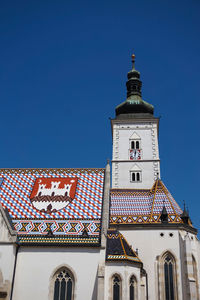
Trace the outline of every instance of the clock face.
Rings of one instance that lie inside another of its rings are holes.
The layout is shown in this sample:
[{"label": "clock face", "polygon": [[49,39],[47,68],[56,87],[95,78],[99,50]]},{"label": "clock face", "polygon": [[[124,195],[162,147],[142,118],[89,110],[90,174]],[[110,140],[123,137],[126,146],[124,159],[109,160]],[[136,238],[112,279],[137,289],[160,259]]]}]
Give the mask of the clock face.
[{"label": "clock face", "polygon": [[133,160],[140,160],[141,158],[141,150],[139,149],[130,149],[130,159]]}]

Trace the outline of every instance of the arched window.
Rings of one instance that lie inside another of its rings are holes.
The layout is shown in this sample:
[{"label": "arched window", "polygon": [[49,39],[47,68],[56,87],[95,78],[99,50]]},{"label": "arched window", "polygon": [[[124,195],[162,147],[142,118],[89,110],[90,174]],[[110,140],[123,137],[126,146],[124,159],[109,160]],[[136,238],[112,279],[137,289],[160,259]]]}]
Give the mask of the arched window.
[{"label": "arched window", "polygon": [[140,174],[141,173],[137,172],[137,181],[140,181]]},{"label": "arched window", "polygon": [[131,180],[130,178],[131,182],[141,182],[141,171],[136,172],[132,171],[130,172],[131,174]]},{"label": "arched window", "polygon": [[62,268],[56,273],[54,283],[54,295],[53,300],[73,300],[74,281],[72,274],[66,268]]},{"label": "arched window", "polygon": [[135,300],[136,298],[136,280],[134,276],[133,275],[130,279],[129,286],[130,299],[129,297],[130,300]]},{"label": "arched window", "polygon": [[136,181],[136,180],[135,176],[136,178],[135,174],[136,175],[133,171],[132,176],[132,181]]},{"label": "arched window", "polygon": [[113,300],[121,300],[120,294],[121,296],[121,280],[119,276],[118,275],[114,275],[113,278],[112,282],[113,286]]},{"label": "arched window", "polygon": [[140,141],[138,140],[132,140],[131,143],[131,149],[140,149]]},{"label": "arched window", "polygon": [[164,276],[164,288],[165,300],[173,300],[177,299],[176,296],[176,270],[175,261],[173,257],[170,253],[167,253],[163,258]]}]

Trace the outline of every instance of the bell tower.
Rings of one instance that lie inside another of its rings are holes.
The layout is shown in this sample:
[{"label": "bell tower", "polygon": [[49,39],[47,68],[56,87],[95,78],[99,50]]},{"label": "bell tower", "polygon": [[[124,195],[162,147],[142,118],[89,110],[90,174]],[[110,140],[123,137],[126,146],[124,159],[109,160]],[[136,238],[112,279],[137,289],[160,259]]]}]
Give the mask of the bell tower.
[{"label": "bell tower", "polygon": [[154,110],[153,106],[142,99],[142,83],[140,79],[140,73],[135,68],[135,55],[132,55],[132,69],[127,75],[128,79],[126,83],[127,91],[127,99],[116,107],[115,111],[116,117],[111,120],[113,144],[112,161],[112,188],[145,189],[150,189],[156,179],[160,177],[160,164],[158,144],[158,134],[159,118],[154,117]]}]

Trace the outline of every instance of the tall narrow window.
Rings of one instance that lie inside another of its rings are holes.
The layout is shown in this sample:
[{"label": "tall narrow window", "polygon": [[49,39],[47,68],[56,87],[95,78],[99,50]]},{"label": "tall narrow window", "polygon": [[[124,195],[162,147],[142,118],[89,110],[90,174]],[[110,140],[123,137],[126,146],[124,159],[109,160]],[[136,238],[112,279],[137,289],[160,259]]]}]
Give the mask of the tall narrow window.
[{"label": "tall narrow window", "polygon": [[137,181],[140,181],[140,173],[138,172],[136,173],[137,177]]},{"label": "tall narrow window", "polygon": [[133,275],[130,279],[129,287],[130,299],[130,300],[134,300],[136,299],[135,295],[136,291],[136,281],[134,276]]},{"label": "tall narrow window", "polygon": [[133,171],[132,176],[132,181],[135,181],[136,179],[136,175]]},{"label": "tall narrow window", "polygon": [[132,140],[131,143],[131,149],[140,149],[140,144],[139,140]]},{"label": "tall narrow window", "polygon": [[56,274],[54,286],[54,296],[53,300],[73,300],[73,289],[74,281],[72,276],[70,272],[65,268],[63,268]]},{"label": "tall narrow window", "polygon": [[164,274],[165,292],[165,300],[175,300],[175,263],[173,257],[169,254],[167,254],[164,258]]},{"label": "tall narrow window", "polygon": [[120,295],[121,291],[121,280],[119,276],[117,275],[116,274],[113,278],[113,300],[119,300],[121,299]]},{"label": "tall narrow window", "polygon": [[139,141],[136,141],[136,149],[139,149]]},{"label": "tall narrow window", "polygon": [[135,149],[135,142],[133,141],[131,141],[131,149]]},{"label": "tall narrow window", "polygon": [[141,171],[136,172],[132,172],[131,170],[131,182],[141,182]]}]

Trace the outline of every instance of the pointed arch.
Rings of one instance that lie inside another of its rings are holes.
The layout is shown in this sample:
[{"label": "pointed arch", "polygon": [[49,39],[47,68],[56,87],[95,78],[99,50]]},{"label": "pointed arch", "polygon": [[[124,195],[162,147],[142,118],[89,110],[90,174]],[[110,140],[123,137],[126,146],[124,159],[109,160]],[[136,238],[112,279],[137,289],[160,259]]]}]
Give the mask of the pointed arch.
[{"label": "pointed arch", "polygon": [[137,298],[137,280],[135,276],[136,275],[131,275],[129,279],[129,300],[136,300]]},{"label": "pointed arch", "polygon": [[112,277],[112,300],[121,300],[122,298],[122,282],[121,278],[119,274],[115,273]]},{"label": "pointed arch", "polygon": [[158,271],[159,285],[159,289],[160,299],[165,300],[178,300],[177,281],[177,262],[175,257],[170,251],[166,251],[159,257],[158,264]]},{"label": "pointed arch", "polygon": [[54,271],[52,277],[51,275],[50,290],[50,295],[49,299],[52,300],[75,300],[75,292],[74,294],[75,288],[75,276],[73,271],[68,266],[64,265],[59,267]]}]

